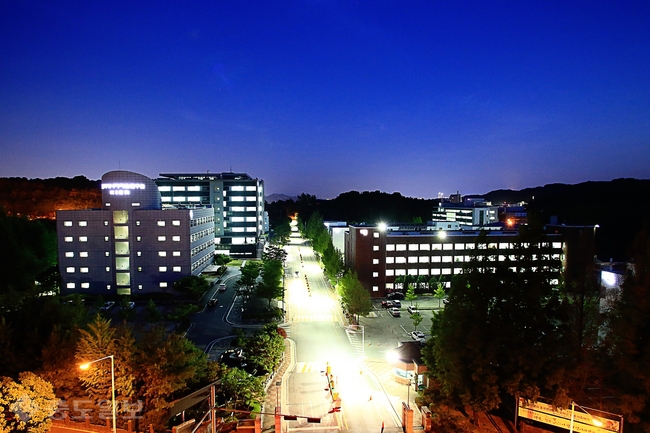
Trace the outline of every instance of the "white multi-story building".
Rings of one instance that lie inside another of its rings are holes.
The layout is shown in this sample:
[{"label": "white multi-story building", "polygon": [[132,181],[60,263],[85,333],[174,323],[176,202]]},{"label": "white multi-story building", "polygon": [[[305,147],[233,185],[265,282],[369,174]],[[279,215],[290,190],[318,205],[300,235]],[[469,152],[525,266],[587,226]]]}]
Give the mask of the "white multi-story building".
[{"label": "white multi-story building", "polygon": [[264,182],[243,173],[222,173],[214,174],[209,173],[160,174],[161,177],[155,180],[161,195],[164,208],[177,208],[200,205],[212,207],[214,212],[214,223],[215,245],[217,253],[224,253],[236,257],[260,257],[263,249],[264,235],[268,230],[268,219],[265,214],[264,191]]},{"label": "white multi-story building", "polygon": [[214,258],[214,212],[212,208],[197,205],[180,209],[163,209],[160,193],[154,181],[140,174],[126,171],[112,171],[102,176],[102,209],[57,211],[57,226],[59,265],[62,282],[61,294],[84,294],[129,295],[155,293],[173,293],[173,283],[184,276],[198,275]]}]

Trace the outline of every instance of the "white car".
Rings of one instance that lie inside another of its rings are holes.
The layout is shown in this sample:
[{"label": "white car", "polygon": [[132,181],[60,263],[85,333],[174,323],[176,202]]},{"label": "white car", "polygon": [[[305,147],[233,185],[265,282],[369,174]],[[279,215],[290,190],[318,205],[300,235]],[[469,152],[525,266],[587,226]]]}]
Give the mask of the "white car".
[{"label": "white car", "polygon": [[425,335],[423,332],[419,331],[412,331],[410,334],[410,335],[413,340],[420,341],[425,341]]},{"label": "white car", "polygon": [[418,307],[413,306],[409,306],[408,308],[407,306],[407,311],[411,314],[420,314],[420,311],[416,308]]},{"label": "white car", "polygon": [[112,301],[108,301],[101,307],[100,308],[101,311],[107,311],[111,309],[115,304],[116,303]]},{"label": "white car", "polygon": [[219,285],[219,289],[217,290],[222,291],[226,291],[227,288],[225,283],[224,285],[223,283]]},{"label": "white car", "polygon": [[395,307],[390,307],[392,308],[388,308],[388,312],[394,317],[400,317],[401,315],[399,308]]}]

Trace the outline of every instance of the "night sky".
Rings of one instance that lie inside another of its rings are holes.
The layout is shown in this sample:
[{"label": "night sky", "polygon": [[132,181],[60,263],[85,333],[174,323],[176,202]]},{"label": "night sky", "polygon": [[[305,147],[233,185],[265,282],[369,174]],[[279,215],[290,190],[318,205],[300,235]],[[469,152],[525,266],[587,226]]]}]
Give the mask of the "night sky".
[{"label": "night sky", "polygon": [[306,193],[329,199],[349,190],[399,192],[406,196],[431,198],[452,193],[479,194],[502,188],[519,189],[553,183],[572,183],[628,177],[650,179],[650,2],[644,1],[357,1],[92,1],[51,1],[3,0],[0,5],[0,177],[42,178],[83,175],[93,180],[113,169],[131,170],[152,177],[171,172],[243,172],[265,180],[267,193]]}]

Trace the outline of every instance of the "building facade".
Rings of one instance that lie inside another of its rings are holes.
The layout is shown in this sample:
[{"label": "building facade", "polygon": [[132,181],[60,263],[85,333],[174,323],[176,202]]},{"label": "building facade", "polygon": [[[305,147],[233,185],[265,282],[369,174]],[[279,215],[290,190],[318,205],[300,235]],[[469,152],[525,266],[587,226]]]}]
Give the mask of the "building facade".
[{"label": "building facade", "polygon": [[264,194],[264,182],[243,173],[225,173],[213,174],[209,173],[160,174],[161,177],[155,180],[159,190],[164,208],[174,208],[190,206],[211,206],[214,214],[215,247],[218,253],[228,254],[234,257],[251,258],[260,257],[263,249],[264,235],[268,230],[268,219],[265,213]]},{"label": "building facade", "polygon": [[[395,279],[400,276],[410,275],[414,277],[425,276],[428,281],[431,277],[442,278],[448,287],[452,276],[462,272],[463,265],[471,259],[473,255],[488,255],[499,261],[516,260],[515,254],[518,238],[518,231],[484,230],[458,230],[452,231],[433,229],[429,226],[389,227],[359,225],[350,226],[346,236],[345,255],[345,263],[348,268],[355,270],[361,283],[370,293],[372,297],[383,297],[395,288]],[[565,257],[565,245],[562,234],[550,233],[546,234],[541,246],[545,251],[536,258],[538,269],[552,274],[554,279],[559,278]]]},{"label": "building facade", "polygon": [[173,293],[173,283],[180,278],[190,275],[197,275],[212,262],[214,254],[214,210],[208,207],[194,206],[181,209],[163,209],[160,193],[154,181],[142,175],[126,171],[112,171],[102,176],[102,208],[91,210],[67,210],[57,211],[57,226],[59,265],[62,282],[61,294],[74,294],[132,295],[154,293]]}]

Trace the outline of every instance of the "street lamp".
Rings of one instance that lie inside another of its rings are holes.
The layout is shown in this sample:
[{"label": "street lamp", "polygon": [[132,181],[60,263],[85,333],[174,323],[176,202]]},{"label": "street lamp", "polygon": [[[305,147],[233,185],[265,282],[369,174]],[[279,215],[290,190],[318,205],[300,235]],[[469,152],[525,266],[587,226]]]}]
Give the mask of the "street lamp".
[{"label": "street lamp", "polygon": [[581,406],[577,404],[572,399],[571,406],[571,416],[569,430],[570,433],[573,433],[574,422],[575,416],[575,407],[577,406],[588,415],[591,417],[591,421],[594,426],[601,427],[604,423],[595,417],[584,408]]},{"label": "street lamp", "polygon": [[112,417],[113,425],[112,427],[113,433],[116,433],[116,414],[115,391],[115,380],[114,359],[114,355],[110,355],[85,363],[80,365],[79,368],[83,370],[87,370],[91,364],[110,358],[111,362],[111,378],[112,400]]}]

